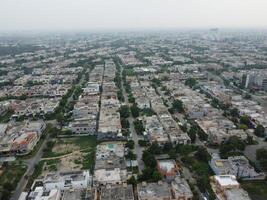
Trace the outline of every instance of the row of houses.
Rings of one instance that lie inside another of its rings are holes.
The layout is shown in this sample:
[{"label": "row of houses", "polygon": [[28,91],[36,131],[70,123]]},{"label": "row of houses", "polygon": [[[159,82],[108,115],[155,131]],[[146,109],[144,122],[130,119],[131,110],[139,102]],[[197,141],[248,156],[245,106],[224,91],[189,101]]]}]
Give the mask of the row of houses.
[{"label": "row of houses", "polygon": [[29,98],[25,100],[10,100],[10,110],[14,112],[13,116],[19,117],[24,116],[30,116],[43,115],[52,114],[57,110],[55,109],[59,106],[60,98],[58,97],[54,97],[56,98]]},{"label": "row of houses", "polygon": [[185,86],[181,81],[171,80],[165,84],[171,92],[172,98],[179,100],[183,103],[185,114],[187,118],[195,121],[203,132],[208,138],[208,142],[211,144],[218,145],[229,139],[231,136],[236,136],[243,140],[247,139],[247,133],[243,130],[236,127],[234,123],[223,115],[223,111],[216,108],[212,106],[209,98],[204,94],[203,94],[198,90],[193,90],[187,86]]},{"label": "row of houses", "polygon": [[120,107],[120,103],[117,97],[117,90],[118,90],[115,84],[114,79],[116,75],[116,68],[115,63],[111,60],[106,60],[105,63],[105,68],[103,76],[102,90],[101,99],[101,106],[99,119],[98,134],[97,136],[99,140],[103,140],[118,139],[122,138],[121,126],[119,109]]},{"label": "row of houses", "polygon": [[82,89],[82,92],[76,102],[72,111],[72,115],[73,121],[69,124],[69,128],[72,132],[73,133],[77,135],[82,134],[96,135],[97,131],[97,122],[99,114],[100,94],[100,89],[102,80],[102,76],[99,76],[99,74],[103,74],[104,66],[100,65],[98,66],[97,66],[90,72],[89,76],[89,80]]},{"label": "row of houses", "polygon": [[24,95],[26,95],[26,97],[37,97],[41,96],[48,97],[60,97],[64,96],[68,92],[72,85],[70,84],[55,84],[53,85],[49,84],[47,85],[34,85],[29,87],[23,86],[7,86],[1,89],[0,94],[0,98],[8,97],[12,96],[13,97],[20,97]]}]

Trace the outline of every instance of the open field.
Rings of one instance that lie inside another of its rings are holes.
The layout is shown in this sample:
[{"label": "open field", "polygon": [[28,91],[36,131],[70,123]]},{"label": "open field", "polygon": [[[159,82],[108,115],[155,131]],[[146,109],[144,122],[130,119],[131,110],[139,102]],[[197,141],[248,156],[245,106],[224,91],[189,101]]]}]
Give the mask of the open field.
[{"label": "open field", "polygon": [[44,175],[47,173],[55,171],[65,171],[74,170],[87,169],[91,169],[94,159],[97,142],[95,137],[87,136],[82,137],[62,138],[54,140],[49,144],[51,144],[45,152],[42,161],[44,164],[42,175]]}]

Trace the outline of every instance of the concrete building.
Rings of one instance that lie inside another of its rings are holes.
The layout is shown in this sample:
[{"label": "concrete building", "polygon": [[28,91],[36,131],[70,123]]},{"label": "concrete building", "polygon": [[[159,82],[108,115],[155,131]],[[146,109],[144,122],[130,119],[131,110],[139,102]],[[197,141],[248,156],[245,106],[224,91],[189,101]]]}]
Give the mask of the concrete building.
[{"label": "concrete building", "polygon": [[241,188],[239,183],[237,181],[235,176],[231,175],[215,175],[210,178],[211,184],[211,186],[218,200],[250,200],[250,199],[247,192]]},{"label": "concrete building", "polygon": [[175,179],[176,176],[179,175],[179,171],[178,166],[177,166],[175,161],[173,160],[158,160],[157,163],[157,168],[161,175],[165,178],[167,182],[170,182]]},{"label": "concrete building", "polygon": [[25,198],[25,200],[60,200],[61,198],[61,192],[58,188],[57,190],[56,188],[49,191],[45,191],[43,187],[36,187],[35,190],[30,193],[28,197]]},{"label": "concrete building", "polygon": [[193,198],[193,194],[190,188],[190,187],[185,179],[178,176],[177,176],[174,181],[171,182],[171,190],[174,198],[172,199],[179,200],[192,200]]},{"label": "concrete building", "polygon": [[169,186],[166,182],[153,183],[149,183],[143,182],[144,183],[139,183],[137,186],[138,199],[141,200],[171,200],[173,199],[170,187]]},{"label": "concrete building", "polygon": [[212,159],[210,160],[209,165],[216,175],[223,175],[230,174],[235,176],[244,180],[264,180],[266,176],[265,175],[264,173],[260,173],[256,172],[254,168],[250,165],[248,160],[243,156],[239,156],[229,157],[226,159],[222,159],[218,156],[217,155],[213,155]]},{"label": "concrete building", "polygon": [[42,179],[37,181],[40,182],[40,180],[43,184],[44,190],[49,191],[55,189],[55,188],[60,190],[79,189],[83,189],[90,188],[90,187],[92,183],[92,177],[87,169],[84,171],[79,171],[61,172],[49,173]]},{"label": "concrete building", "polygon": [[109,185],[105,187],[103,185],[101,188],[100,196],[99,200],[134,200],[133,187],[134,186],[130,185],[123,184],[121,185],[112,185],[114,186]]}]

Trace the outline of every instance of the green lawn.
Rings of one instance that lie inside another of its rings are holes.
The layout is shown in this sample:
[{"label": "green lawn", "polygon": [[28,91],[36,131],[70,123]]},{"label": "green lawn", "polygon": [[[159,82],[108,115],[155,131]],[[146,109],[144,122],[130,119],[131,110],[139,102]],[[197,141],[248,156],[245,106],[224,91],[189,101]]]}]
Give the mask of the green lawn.
[{"label": "green lawn", "polygon": [[96,151],[92,151],[88,153],[87,153],[83,156],[82,167],[82,169],[91,169],[92,165],[94,164],[95,152]]},{"label": "green lawn", "polygon": [[243,181],[241,184],[243,189],[245,189],[249,194],[252,200],[266,200],[267,198],[267,182],[265,181],[251,181],[247,182]]},{"label": "green lawn", "polygon": [[97,143],[96,137],[94,136],[80,136],[82,137],[77,137],[71,138],[64,143],[67,143],[74,144],[80,147],[80,149],[84,149],[89,148],[94,149],[96,147]]}]

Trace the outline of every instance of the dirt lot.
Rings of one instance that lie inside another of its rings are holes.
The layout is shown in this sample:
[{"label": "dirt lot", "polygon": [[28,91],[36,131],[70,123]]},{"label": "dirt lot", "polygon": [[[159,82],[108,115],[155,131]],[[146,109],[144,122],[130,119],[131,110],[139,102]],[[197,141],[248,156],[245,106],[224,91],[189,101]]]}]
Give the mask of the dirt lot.
[{"label": "dirt lot", "polygon": [[93,163],[95,150],[96,146],[96,141],[94,137],[79,137],[75,138],[66,138],[57,140],[54,144],[50,151],[46,153],[46,155],[42,159],[45,163],[43,173],[41,174],[45,175],[47,173],[57,171],[65,171],[85,169],[90,169]]}]

